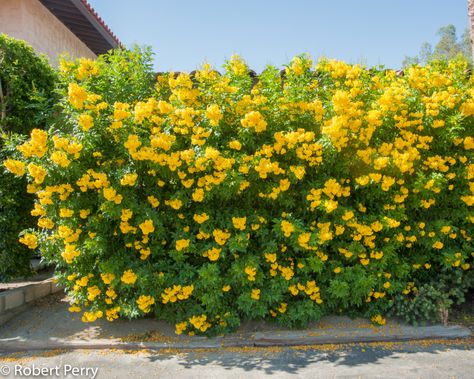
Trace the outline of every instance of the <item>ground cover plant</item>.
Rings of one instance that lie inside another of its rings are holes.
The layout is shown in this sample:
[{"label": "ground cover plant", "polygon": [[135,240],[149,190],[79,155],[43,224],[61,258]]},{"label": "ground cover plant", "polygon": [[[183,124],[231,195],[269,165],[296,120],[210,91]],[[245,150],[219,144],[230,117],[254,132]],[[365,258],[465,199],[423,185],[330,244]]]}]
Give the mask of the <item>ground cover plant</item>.
[{"label": "ground cover plant", "polygon": [[38,217],[38,229],[24,231],[19,240],[57,265],[58,282],[65,286],[72,302],[70,311],[81,312],[83,320],[131,318],[149,315],[174,322],[177,334],[212,334],[228,332],[238,326],[241,319],[273,319],[286,326],[301,326],[326,314],[362,315],[381,325],[389,313],[417,321],[437,318],[454,302],[459,302],[472,285],[474,214],[474,99],[473,78],[462,60],[410,67],[402,74],[392,70],[374,69],[323,59],[315,65],[308,56],[295,57],[283,72],[269,66],[256,79],[243,60],[235,55],[226,63],[221,74],[206,64],[193,74],[153,74],[149,51],[116,51],[95,61],[83,60],[61,63],[63,89],[61,121],[47,131],[33,130],[30,137],[4,165],[12,173],[29,177],[29,190],[38,196],[32,214]]}]

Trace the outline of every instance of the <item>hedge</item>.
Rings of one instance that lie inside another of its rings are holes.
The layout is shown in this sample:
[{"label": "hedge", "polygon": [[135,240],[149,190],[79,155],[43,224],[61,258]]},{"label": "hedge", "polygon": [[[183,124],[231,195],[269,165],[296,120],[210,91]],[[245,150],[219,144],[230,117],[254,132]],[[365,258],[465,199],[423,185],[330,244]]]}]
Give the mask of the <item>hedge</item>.
[{"label": "hedge", "polygon": [[217,334],[234,330],[242,319],[273,319],[285,326],[302,326],[327,314],[362,315],[381,325],[389,313],[414,321],[437,318],[472,287],[474,216],[474,97],[473,80],[464,61],[435,62],[425,67],[412,66],[402,76],[391,70],[365,68],[331,60],[321,60],[314,66],[309,56],[294,57],[282,76],[276,67],[268,67],[255,79],[244,61],[235,55],[226,64],[222,75],[206,64],[193,74],[160,74],[154,81],[150,54],[119,52],[91,61],[62,62],[62,78],[65,84],[62,122],[47,132],[33,130],[30,140],[18,146],[16,155],[5,166],[16,175],[26,175],[37,198],[33,214],[38,216],[39,229],[26,231],[20,240],[31,248],[39,246],[45,257],[56,264],[59,283],[67,288],[72,312],[82,312],[82,320],[133,318],[148,315],[174,322],[177,334]]},{"label": "hedge", "polygon": [[[55,100],[54,90],[56,82],[56,74],[44,56],[38,56],[29,44],[23,41],[17,40],[4,34],[0,35],[0,164],[11,154],[19,140],[24,139],[35,128],[44,128],[52,119]],[[34,196],[25,192],[26,182],[25,178],[16,178],[0,169],[0,281],[5,281],[14,277],[27,275],[31,274],[30,261],[33,252],[18,242],[18,234],[24,229],[36,226],[36,220],[29,214],[33,204]]]}]

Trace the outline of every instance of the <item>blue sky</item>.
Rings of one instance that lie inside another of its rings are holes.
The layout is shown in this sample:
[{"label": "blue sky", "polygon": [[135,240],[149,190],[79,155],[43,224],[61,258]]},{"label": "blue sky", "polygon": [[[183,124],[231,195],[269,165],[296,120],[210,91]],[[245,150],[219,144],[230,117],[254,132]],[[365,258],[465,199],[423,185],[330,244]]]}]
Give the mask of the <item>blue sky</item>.
[{"label": "blue sky", "polygon": [[424,41],[435,43],[437,30],[442,26],[454,23],[460,36],[467,26],[467,0],[286,0],[200,0],[88,0],[125,45],[151,45],[155,53],[155,68],[160,71],[191,71],[206,61],[219,68],[227,58],[236,52],[245,58],[250,67],[260,72],[266,64],[281,66],[300,53],[309,53],[315,60],[321,56],[343,60],[353,63],[363,63],[370,66],[381,64],[393,68],[399,68],[405,55],[415,55]]}]

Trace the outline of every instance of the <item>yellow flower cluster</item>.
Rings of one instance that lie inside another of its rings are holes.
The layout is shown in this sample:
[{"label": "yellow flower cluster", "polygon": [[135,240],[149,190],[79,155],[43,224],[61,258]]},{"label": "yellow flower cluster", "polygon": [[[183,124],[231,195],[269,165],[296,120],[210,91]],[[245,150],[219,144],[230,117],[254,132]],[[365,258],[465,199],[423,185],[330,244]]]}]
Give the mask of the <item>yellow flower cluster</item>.
[{"label": "yellow flower cluster", "polygon": [[242,231],[246,229],[246,217],[233,217],[232,220],[233,226],[237,229]]},{"label": "yellow flower cluster", "polygon": [[137,278],[137,275],[131,270],[126,270],[121,277],[121,281],[126,284],[130,284],[132,285],[136,282]]},{"label": "yellow flower cluster", "polygon": [[222,249],[214,247],[208,250],[203,253],[203,256],[208,258],[211,261],[216,261],[219,259]]},{"label": "yellow flower cluster", "polygon": [[12,159],[6,159],[3,163],[3,164],[7,170],[14,174],[18,176],[23,176],[25,173],[25,163],[21,161]]},{"label": "yellow flower cluster", "polygon": [[201,315],[199,316],[192,316],[189,320],[189,322],[193,327],[202,332],[205,332],[211,325],[207,320],[207,316],[205,315]]},{"label": "yellow flower cluster", "polygon": [[386,320],[380,315],[376,315],[371,318],[371,319],[373,322],[379,325],[383,325],[382,326],[386,324]]},{"label": "yellow flower cluster", "polygon": [[145,313],[149,313],[151,309],[151,307],[155,302],[154,298],[152,296],[144,295],[140,295],[136,302],[140,310],[141,310]]},{"label": "yellow flower cluster", "polygon": [[26,233],[21,237],[19,238],[19,242],[25,245],[29,248],[32,249],[36,249],[36,248],[38,245],[38,239],[36,235],[32,233]]},{"label": "yellow flower cluster", "polygon": [[306,285],[299,283],[295,285],[290,285],[288,288],[289,292],[294,296],[296,296],[301,292],[302,292],[309,296],[311,300],[315,301],[318,305],[323,303],[323,301],[320,296],[320,288],[317,286],[315,281],[314,280],[312,281],[307,281]]},{"label": "yellow flower cluster", "polygon": [[263,132],[265,131],[267,127],[267,123],[259,111],[252,111],[248,113],[247,113],[241,121],[242,126],[245,128],[252,128],[258,133]]},{"label": "yellow flower cluster", "polygon": [[194,289],[194,285],[183,286],[179,285],[175,285],[172,287],[166,288],[161,295],[163,304],[167,304],[169,302],[173,303],[179,300],[183,300],[188,299],[191,295]]}]

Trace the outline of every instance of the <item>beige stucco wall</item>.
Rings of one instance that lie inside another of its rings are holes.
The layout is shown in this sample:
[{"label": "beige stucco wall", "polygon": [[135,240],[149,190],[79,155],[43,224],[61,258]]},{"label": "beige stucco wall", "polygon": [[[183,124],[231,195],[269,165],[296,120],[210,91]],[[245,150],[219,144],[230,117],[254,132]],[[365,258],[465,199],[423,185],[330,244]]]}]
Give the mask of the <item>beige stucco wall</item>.
[{"label": "beige stucco wall", "polygon": [[81,57],[96,58],[95,54],[63,24],[37,0],[0,0],[0,33],[5,33],[16,38],[26,40],[37,51],[45,54],[50,58],[50,62],[56,66],[58,62],[58,54],[67,53],[73,57]]}]

